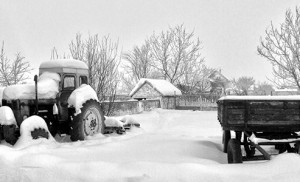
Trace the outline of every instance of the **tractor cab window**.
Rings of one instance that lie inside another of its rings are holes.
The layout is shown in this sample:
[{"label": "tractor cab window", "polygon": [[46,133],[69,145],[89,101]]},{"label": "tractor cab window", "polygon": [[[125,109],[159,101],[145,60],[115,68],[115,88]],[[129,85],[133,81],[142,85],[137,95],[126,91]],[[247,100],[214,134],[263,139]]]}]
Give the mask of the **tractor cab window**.
[{"label": "tractor cab window", "polygon": [[65,89],[70,90],[68,89],[72,90],[70,89],[75,89],[75,77],[74,76],[70,76],[68,75],[64,77],[63,85],[63,89]]},{"label": "tractor cab window", "polygon": [[79,85],[85,84],[89,84],[87,82],[87,77],[85,76],[80,76],[79,83]]}]

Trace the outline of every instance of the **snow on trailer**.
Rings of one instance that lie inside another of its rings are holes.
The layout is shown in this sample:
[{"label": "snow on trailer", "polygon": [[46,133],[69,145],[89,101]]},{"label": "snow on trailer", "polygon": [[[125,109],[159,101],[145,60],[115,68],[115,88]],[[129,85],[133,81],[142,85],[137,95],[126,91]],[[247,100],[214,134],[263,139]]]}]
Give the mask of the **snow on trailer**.
[{"label": "snow on trailer", "polygon": [[[223,150],[228,156],[228,163],[240,163],[244,160],[266,159],[268,160],[272,157],[260,146],[265,145],[274,145],[278,152],[278,153],[282,153],[286,151],[299,153],[300,143],[298,132],[300,131],[300,96],[226,96],[218,99],[218,119],[223,129]],[[245,150],[246,156],[242,156],[241,146],[243,146]],[[235,131],[235,138],[231,138],[231,133]],[[263,155],[256,155],[256,150],[257,150]],[[264,141],[258,140],[260,139],[267,139]]]},{"label": "snow on trailer", "polygon": [[253,100],[262,101],[277,101],[283,100],[281,101],[290,100],[300,100],[300,95],[290,95],[286,96],[224,96],[219,99],[219,101],[226,100],[236,100],[234,101],[242,100],[246,100],[255,101]]}]

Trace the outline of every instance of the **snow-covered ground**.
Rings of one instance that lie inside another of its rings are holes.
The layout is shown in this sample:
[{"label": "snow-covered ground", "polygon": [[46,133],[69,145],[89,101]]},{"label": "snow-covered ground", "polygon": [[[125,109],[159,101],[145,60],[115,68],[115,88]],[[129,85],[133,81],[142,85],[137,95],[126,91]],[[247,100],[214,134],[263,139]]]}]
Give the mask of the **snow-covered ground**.
[{"label": "snow-covered ground", "polygon": [[41,139],[31,145],[20,145],[12,147],[4,143],[0,146],[0,181],[116,181],[125,181],[132,182],[143,181],[164,182],[185,181],[189,182],[196,181],[264,181],[300,181],[300,157],[296,154],[282,154],[275,157],[270,161],[254,162],[239,164],[227,164],[226,155],[222,152],[221,135],[221,128],[217,120],[217,113],[213,111],[181,111],[157,109],[153,111],[131,116],[140,123],[142,128],[135,128],[123,135],[111,134],[94,136],[85,141],[69,142],[68,137],[56,137],[56,141],[48,141]]}]

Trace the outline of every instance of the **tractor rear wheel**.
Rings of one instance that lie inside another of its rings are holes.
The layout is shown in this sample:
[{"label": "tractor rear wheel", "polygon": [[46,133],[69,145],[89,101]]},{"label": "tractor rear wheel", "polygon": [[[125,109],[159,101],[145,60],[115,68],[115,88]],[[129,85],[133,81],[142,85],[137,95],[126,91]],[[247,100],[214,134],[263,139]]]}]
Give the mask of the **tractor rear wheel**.
[{"label": "tractor rear wheel", "polygon": [[104,116],[101,107],[100,103],[95,100],[90,100],[86,101],[83,105],[81,109],[81,113],[73,117],[73,120],[71,124],[71,141],[84,140],[87,136],[91,136],[98,133],[104,133],[104,127],[105,129],[104,120]]}]

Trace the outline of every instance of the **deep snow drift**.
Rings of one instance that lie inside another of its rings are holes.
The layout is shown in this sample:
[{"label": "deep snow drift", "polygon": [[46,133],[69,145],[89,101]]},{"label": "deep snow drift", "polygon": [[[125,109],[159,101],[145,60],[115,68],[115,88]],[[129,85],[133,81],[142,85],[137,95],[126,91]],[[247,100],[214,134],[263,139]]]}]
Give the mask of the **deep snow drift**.
[{"label": "deep snow drift", "polygon": [[239,164],[227,164],[226,155],[222,152],[221,137],[221,128],[217,120],[217,113],[213,111],[206,112],[194,111],[156,110],[131,116],[141,124],[141,128],[134,128],[125,135],[112,134],[108,135],[98,135],[91,137],[86,141],[68,142],[68,137],[56,137],[57,142],[47,142],[40,140],[39,144],[28,145],[24,148],[12,147],[4,143],[0,147],[0,181],[99,181],[127,181],[131,182],[142,181],[165,182],[184,181],[188,182],[195,181],[264,181],[300,181],[300,157],[296,154],[283,154],[273,157],[271,161],[264,161]]}]

